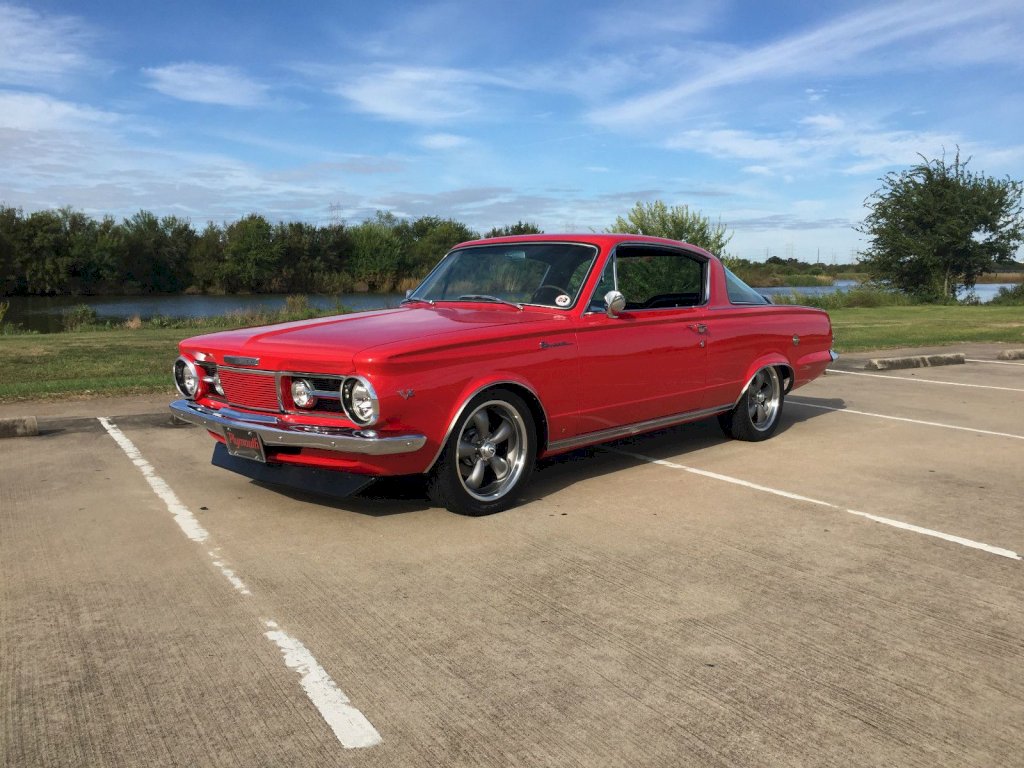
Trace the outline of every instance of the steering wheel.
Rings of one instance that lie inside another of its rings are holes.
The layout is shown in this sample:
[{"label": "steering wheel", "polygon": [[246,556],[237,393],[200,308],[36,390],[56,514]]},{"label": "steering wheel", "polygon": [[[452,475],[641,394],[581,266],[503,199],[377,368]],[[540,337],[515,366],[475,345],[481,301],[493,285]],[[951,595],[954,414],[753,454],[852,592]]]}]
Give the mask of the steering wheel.
[{"label": "steering wheel", "polygon": [[[552,284],[542,284],[533,293],[530,303],[550,305],[556,305],[555,299],[561,295],[568,295],[568,292],[562,287]],[[551,296],[546,300],[541,300],[547,295]]]}]

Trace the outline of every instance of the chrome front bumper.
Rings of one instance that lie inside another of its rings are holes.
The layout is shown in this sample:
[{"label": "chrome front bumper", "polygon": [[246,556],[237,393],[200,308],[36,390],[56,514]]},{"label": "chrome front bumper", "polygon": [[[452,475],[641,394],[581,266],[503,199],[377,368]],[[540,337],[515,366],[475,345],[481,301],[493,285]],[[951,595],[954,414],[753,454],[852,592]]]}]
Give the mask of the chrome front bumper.
[{"label": "chrome front bumper", "polygon": [[173,402],[168,407],[177,418],[204,428],[223,437],[227,436],[224,428],[244,429],[259,434],[265,446],[313,448],[339,452],[378,456],[413,452],[420,449],[426,442],[426,437],[422,435],[381,436],[375,430],[312,426],[298,426],[284,422],[272,415],[259,415],[242,412],[227,408],[213,409],[182,398]]}]

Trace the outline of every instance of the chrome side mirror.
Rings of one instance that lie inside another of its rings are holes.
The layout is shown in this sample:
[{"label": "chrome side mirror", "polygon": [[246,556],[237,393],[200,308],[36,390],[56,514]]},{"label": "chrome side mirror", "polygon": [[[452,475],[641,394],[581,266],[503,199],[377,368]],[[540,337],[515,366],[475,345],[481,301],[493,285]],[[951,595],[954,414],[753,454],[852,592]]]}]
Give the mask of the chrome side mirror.
[{"label": "chrome side mirror", "polygon": [[613,290],[605,294],[604,299],[605,311],[608,317],[615,318],[625,309],[626,301],[625,297],[621,292]]}]

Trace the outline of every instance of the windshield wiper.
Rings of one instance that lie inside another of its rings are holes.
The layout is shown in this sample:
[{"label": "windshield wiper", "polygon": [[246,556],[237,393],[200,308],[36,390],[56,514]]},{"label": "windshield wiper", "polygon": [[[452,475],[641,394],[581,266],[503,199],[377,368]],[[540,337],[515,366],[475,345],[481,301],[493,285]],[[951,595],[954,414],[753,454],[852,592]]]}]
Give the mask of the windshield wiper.
[{"label": "windshield wiper", "polygon": [[400,306],[411,303],[426,303],[434,307],[435,301],[431,300],[420,298],[409,297],[404,299],[400,302]]},{"label": "windshield wiper", "polygon": [[458,297],[458,301],[482,301],[502,304],[514,307],[522,312],[524,304],[516,303],[491,295],[477,294],[467,294]]}]

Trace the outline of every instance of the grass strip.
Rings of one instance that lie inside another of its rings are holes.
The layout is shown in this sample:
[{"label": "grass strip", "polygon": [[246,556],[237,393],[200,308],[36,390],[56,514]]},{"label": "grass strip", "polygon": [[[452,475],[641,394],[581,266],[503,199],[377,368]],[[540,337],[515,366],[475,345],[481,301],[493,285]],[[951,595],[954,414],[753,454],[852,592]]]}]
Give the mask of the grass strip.
[{"label": "grass strip", "polygon": [[[34,334],[0,336],[0,402],[34,399],[162,392],[172,395],[171,366],[177,355],[176,342],[195,333],[187,329],[145,327],[137,329],[116,328],[44,335]],[[965,305],[918,305],[830,309],[838,352],[850,352],[905,347],[953,345],[962,342],[1003,342],[1024,346],[1024,312],[1019,306]],[[202,327],[203,331],[221,330],[213,322]]]}]

